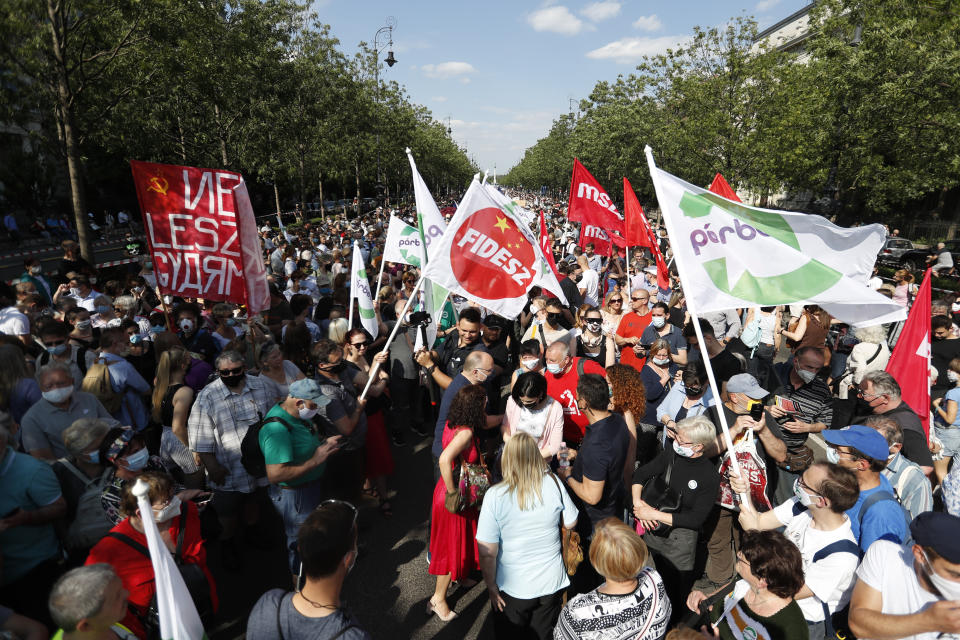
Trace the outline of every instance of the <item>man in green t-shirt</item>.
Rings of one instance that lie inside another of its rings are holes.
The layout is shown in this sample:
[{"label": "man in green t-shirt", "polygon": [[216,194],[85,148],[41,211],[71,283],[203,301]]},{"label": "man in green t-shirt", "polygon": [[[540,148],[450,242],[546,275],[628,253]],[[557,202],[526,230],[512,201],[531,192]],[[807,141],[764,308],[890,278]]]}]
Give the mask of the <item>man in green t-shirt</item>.
[{"label": "man in green t-shirt", "polygon": [[318,409],[330,402],[313,379],[305,378],[290,385],[287,399],[270,409],[265,416],[259,435],[259,443],[264,456],[267,478],[271,484],[270,491],[271,500],[283,521],[287,538],[288,554],[295,587],[300,562],[297,552],[297,533],[301,525],[323,499],[322,478],[327,458],[338,450],[340,435],[320,440],[326,429],[317,427],[314,421],[321,418],[317,416]]}]

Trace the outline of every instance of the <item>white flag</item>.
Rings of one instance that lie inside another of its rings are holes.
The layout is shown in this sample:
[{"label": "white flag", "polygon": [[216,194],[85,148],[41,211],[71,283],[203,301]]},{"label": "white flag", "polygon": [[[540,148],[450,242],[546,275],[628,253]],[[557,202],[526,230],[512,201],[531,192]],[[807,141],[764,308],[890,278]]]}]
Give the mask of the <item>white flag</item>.
[{"label": "white flag", "polygon": [[494,186],[489,184],[483,184],[485,189],[499,206],[504,209],[509,211],[520,218],[528,227],[534,225],[538,219],[537,213],[521,205],[504,194]]},{"label": "white flag", "polygon": [[655,166],[651,149],[647,146],[646,153],[657,196],[667,227],[683,288],[692,313],[699,314],[726,309],[803,303],[816,304],[841,321],[859,326],[897,321],[906,318],[906,309],[866,286],[877,254],[884,241],[885,232],[879,223],[857,228],[838,227],[820,216],[756,208],[732,201],[681,180]]},{"label": "white flag", "polygon": [[292,236],[286,232],[285,227],[282,221],[281,217],[278,212],[276,215],[281,232],[285,239],[289,242],[293,240],[293,236]]},{"label": "white flag", "polygon": [[384,247],[383,260],[391,262],[407,264],[418,268],[423,266],[423,245],[419,230],[415,227],[408,225],[398,218],[391,215]]},{"label": "white flag", "polygon": [[149,486],[142,480],[137,480],[133,490],[137,498],[140,512],[147,515],[141,520],[147,542],[154,573],[160,631],[160,635],[163,640],[200,640],[206,637],[198,612],[181,574],[168,549],[162,540],[156,524],[152,517],[153,512],[148,496]]},{"label": "white flag", "polygon": [[[527,302],[527,293],[531,287],[545,280],[544,270],[550,271],[534,236],[513,213],[500,208],[475,177],[446,230],[432,253],[424,277],[507,318],[516,318]],[[559,285],[553,276],[554,285],[550,290],[562,295]]]},{"label": "white flag", "polygon": [[351,281],[350,294],[350,317],[352,321],[353,307],[353,299],[357,300],[361,324],[374,340],[378,334],[378,324],[373,304],[373,298],[358,242],[354,240],[352,255]]}]

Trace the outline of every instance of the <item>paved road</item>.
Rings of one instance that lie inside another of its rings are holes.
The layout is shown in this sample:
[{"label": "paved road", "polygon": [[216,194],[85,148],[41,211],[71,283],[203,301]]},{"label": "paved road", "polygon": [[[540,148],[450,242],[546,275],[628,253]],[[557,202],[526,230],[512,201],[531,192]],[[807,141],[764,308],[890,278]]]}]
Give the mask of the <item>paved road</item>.
[{"label": "paved road", "polygon": [[[4,281],[8,281],[19,276],[23,273],[23,260],[28,257],[36,257],[40,259],[45,275],[54,273],[63,254],[61,248],[47,245],[37,245],[33,244],[21,247],[14,247],[8,242],[4,242],[0,247],[0,276]],[[97,244],[94,248],[97,264],[109,261],[124,259],[122,236],[107,241],[103,244]],[[27,251],[31,252],[30,256],[16,254]]]},{"label": "paved road", "polygon": [[[411,443],[406,447],[393,449],[397,467],[390,485],[398,494],[392,501],[394,516],[385,520],[372,502],[360,511],[361,554],[345,585],[345,603],[375,639],[492,639],[492,623],[489,619],[489,602],[482,582],[467,592],[457,591],[448,601],[461,616],[445,624],[435,617],[425,617],[425,606],[434,589],[434,578],[428,575],[426,557],[429,539],[429,513],[433,487],[429,437]],[[286,555],[277,539],[269,552],[245,546],[245,566],[242,572],[226,572],[219,564],[219,550],[214,543],[209,546],[210,566],[217,580],[222,606],[219,626],[210,633],[212,640],[232,640],[242,638],[248,614],[260,594],[272,588],[289,588],[289,577],[286,571]]]}]

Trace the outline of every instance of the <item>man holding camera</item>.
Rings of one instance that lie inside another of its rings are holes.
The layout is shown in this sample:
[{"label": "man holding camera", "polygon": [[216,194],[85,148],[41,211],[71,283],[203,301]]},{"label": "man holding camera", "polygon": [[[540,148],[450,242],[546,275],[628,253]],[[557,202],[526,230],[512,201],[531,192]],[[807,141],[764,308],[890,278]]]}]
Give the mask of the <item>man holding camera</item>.
[{"label": "man holding camera", "polygon": [[481,331],[482,319],[478,310],[469,306],[461,311],[456,330],[450,333],[437,351],[420,350],[414,356],[418,364],[424,367],[435,383],[443,390],[447,389],[452,381],[464,368],[465,357],[474,350],[488,351],[481,340]]}]

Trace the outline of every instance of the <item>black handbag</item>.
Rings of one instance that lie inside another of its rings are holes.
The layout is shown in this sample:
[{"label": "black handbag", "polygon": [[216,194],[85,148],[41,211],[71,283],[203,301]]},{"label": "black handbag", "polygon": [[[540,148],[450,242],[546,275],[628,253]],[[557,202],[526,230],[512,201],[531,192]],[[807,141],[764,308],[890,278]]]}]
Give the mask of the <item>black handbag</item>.
[{"label": "black handbag", "polygon": [[671,458],[665,474],[655,476],[643,486],[641,493],[641,499],[650,506],[664,513],[673,513],[680,509],[682,496],[679,492],[670,486],[674,458]]}]

